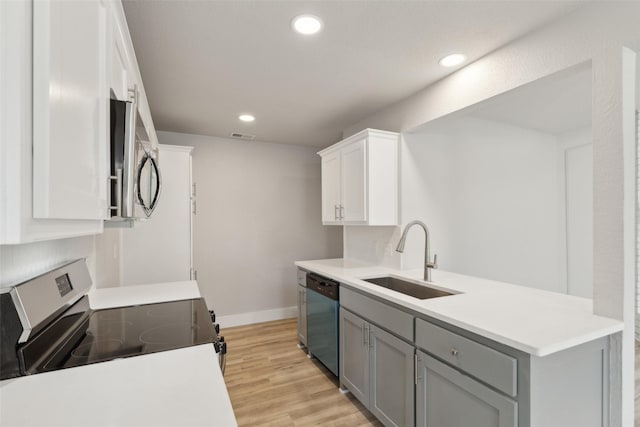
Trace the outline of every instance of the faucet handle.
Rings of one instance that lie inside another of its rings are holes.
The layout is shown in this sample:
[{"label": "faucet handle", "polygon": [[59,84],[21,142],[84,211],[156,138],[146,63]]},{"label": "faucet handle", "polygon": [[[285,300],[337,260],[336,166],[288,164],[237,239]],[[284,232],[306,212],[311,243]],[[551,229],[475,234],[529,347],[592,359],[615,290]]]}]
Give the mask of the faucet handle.
[{"label": "faucet handle", "polygon": [[438,268],[437,259],[437,254],[434,254],[434,257],[433,262],[429,262],[427,263],[427,267],[432,269],[436,269]]}]

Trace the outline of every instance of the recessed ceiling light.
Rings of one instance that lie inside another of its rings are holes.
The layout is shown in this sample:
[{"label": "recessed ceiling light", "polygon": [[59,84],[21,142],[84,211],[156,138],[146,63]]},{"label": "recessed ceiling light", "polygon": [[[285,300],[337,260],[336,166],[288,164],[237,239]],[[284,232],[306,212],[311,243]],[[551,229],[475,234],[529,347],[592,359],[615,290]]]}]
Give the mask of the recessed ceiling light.
[{"label": "recessed ceiling light", "polygon": [[452,67],[458,65],[462,63],[466,60],[466,56],[462,54],[456,53],[455,54],[451,54],[446,56],[439,61],[439,64],[445,67]]},{"label": "recessed ceiling light", "polygon": [[314,34],[318,32],[322,29],[323,25],[321,20],[317,17],[312,15],[305,14],[295,17],[292,21],[292,28],[297,32],[304,35],[310,35]]},{"label": "recessed ceiling light", "polygon": [[238,117],[240,121],[247,122],[251,122],[255,121],[255,117],[253,115],[249,114],[242,114]]}]

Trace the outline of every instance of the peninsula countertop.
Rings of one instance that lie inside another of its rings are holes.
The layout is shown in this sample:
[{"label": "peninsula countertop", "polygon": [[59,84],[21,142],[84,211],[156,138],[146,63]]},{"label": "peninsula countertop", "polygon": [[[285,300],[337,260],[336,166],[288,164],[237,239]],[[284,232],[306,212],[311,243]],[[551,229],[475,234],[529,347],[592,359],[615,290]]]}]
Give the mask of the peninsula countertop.
[{"label": "peninsula countertop", "polygon": [[[593,300],[568,295],[438,270],[432,270],[432,283],[422,281],[422,270],[409,270],[403,271],[346,259],[327,259],[294,262],[297,267],[328,277],[360,291],[396,304],[414,312],[437,319],[538,357],[546,356],[623,330],[623,321],[593,314]],[[422,300],[361,280],[385,275],[394,276],[454,293],[450,296]]]}]

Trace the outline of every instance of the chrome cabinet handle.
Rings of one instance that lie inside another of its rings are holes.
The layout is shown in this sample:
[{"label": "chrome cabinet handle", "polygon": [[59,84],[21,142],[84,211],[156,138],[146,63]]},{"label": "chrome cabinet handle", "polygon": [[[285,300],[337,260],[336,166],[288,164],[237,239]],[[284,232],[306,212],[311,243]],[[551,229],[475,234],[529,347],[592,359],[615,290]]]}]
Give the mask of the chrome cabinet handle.
[{"label": "chrome cabinet handle", "polygon": [[338,205],[334,205],[334,219],[337,220],[339,219],[338,214]]},{"label": "chrome cabinet handle", "polygon": [[366,344],[365,333],[365,325],[363,322],[361,325],[362,343],[364,345]]},{"label": "chrome cabinet handle", "polygon": [[450,349],[450,353],[453,357],[457,357],[459,355],[459,351],[455,348],[452,348]]}]

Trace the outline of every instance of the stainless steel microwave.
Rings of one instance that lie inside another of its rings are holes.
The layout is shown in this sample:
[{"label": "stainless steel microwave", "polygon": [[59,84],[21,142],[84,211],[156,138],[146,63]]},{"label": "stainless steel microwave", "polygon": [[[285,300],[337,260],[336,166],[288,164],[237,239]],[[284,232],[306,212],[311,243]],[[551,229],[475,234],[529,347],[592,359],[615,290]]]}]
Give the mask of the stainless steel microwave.
[{"label": "stainless steel microwave", "polygon": [[110,111],[110,161],[109,206],[111,222],[124,222],[130,225],[135,220],[150,217],[157,205],[159,200],[161,187],[161,178],[157,159],[152,150],[147,147],[136,137],[137,108],[135,95],[132,100],[128,101],[111,100]]}]

